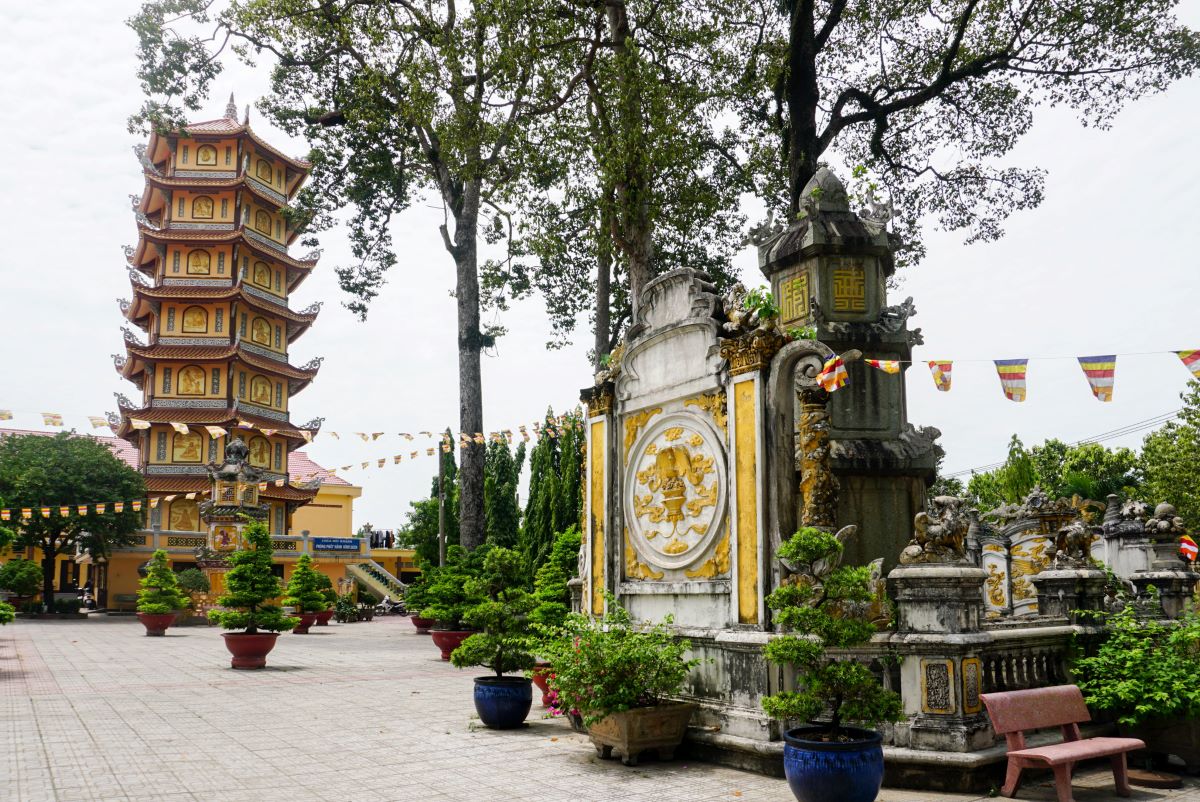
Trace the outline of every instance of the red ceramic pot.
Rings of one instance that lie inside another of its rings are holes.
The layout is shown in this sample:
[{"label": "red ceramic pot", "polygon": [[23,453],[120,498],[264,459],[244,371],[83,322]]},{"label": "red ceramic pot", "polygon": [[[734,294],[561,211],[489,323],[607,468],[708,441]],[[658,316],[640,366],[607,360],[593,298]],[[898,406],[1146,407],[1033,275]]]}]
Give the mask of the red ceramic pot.
[{"label": "red ceramic pot", "polygon": [[292,630],[293,634],[308,634],[310,627],[317,622],[318,613],[313,612],[307,613],[298,613],[297,615],[300,620],[299,624]]},{"label": "red ceramic pot", "polygon": [[150,614],[138,612],[137,617],[145,627],[147,636],[164,636],[166,631],[176,620],[176,613],[158,614]]},{"label": "red ceramic pot", "polygon": [[541,691],[541,703],[543,707],[549,707],[551,702],[548,681],[550,674],[550,665],[547,663],[537,663],[532,671],[531,678],[534,684]]},{"label": "red ceramic pot", "polygon": [[410,620],[413,624],[418,634],[429,634],[431,628],[434,623],[433,619],[424,618],[415,615],[410,616]]},{"label": "red ceramic pot", "polygon": [[433,643],[441,652],[441,659],[445,661],[449,661],[452,652],[467,638],[474,633],[473,631],[451,630],[435,630],[430,631]]},{"label": "red ceramic pot", "polygon": [[331,608],[317,614],[316,623],[317,626],[328,626],[334,614],[334,610]]},{"label": "red ceramic pot", "polygon": [[274,647],[279,633],[272,632],[240,633],[222,633],[227,648],[232,655],[231,666],[235,669],[260,669],[266,666],[266,656]]}]

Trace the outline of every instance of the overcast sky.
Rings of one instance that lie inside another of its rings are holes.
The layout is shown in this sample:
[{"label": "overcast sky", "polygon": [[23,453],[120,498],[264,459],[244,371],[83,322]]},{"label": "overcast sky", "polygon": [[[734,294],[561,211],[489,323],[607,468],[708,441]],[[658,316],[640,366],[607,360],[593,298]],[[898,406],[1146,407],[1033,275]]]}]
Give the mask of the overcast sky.
[{"label": "overcast sky", "polygon": [[[926,262],[906,275],[892,303],[913,295],[926,342],[915,359],[956,359],[951,393],[937,393],[923,364],[907,374],[910,420],[942,429],[948,472],[1002,460],[1011,433],[1032,444],[1054,436],[1071,442],[1177,409],[1188,375],[1171,349],[1200,348],[1198,248],[1200,79],[1193,78],[1124,111],[1111,131],[1084,130],[1067,112],[1045,108],[1011,161],[1049,169],[1044,205],[1014,217],[999,243],[964,246],[960,235],[932,233]],[[17,411],[11,425],[43,429],[36,412],[61,412],[82,431],[87,417],[115,409],[114,391],[137,397],[136,388],[115,375],[110,354],[123,352],[117,298],[131,295],[120,246],[135,242],[136,231],[127,196],[144,188],[125,119],[142,101],[134,73],[134,36],[122,22],[138,7],[132,0],[47,0],[0,4],[0,150],[5,162],[0,191],[0,340],[9,348],[0,388],[0,407]],[[323,262],[292,298],[294,309],[325,300],[319,321],[291,348],[294,365],[320,354],[326,358],[318,379],[291,404],[295,422],[324,415],[326,430],[389,432],[373,444],[319,437],[308,453],[328,467],[410,451],[396,432],[458,428],[453,268],[435,230],[442,213],[432,202],[402,214],[393,232],[401,259],[365,324],[345,310],[332,268],[350,259],[343,231],[323,235]],[[485,427],[498,430],[537,420],[547,405],[561,411],[577,404],[578,389],[590,383],[585,331],[576,347],[549,352],[542,347],[549,333],[540,301],[519,305],[500,321],[511,331],[484,365]],[[356,507],[356,524],[401,525],[410,500],[427,495],[433,459],[344,474],[365,490]],[[266,91],[266,74],[230,64],[203,118],[221,117],[230,90],[242,107]],[[1114,402],[1094,401],[1074,356],[1111,353],[1150,353],[1119,358]],[[1003,398],[991,358],[1064,357],[1030,362],[1028,401],[1019,405]],[[279,134],[252,110],[255,131],[299,156],[306,147]],[[764,283],[750,249],[736,259],[747,285]],[[1186,0],[1181,16],[1200,27],[1200,0]],[[1142,432],[1107,442],[1137,447]]]}]

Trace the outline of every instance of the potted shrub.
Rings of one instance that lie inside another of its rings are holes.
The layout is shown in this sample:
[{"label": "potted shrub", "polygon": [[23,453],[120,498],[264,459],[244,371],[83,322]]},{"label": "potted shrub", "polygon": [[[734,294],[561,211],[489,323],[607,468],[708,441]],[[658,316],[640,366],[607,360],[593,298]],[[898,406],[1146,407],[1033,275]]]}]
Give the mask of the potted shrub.
[{"label": "potted shrub", "polygon": [[[190,612],[196,610],[198,606],[198,598],[210,593],[211,586],[208,576],[198,568],[189,568],[177,573],[176,577],[179,587],[188,597],[189,618]],[[181,623],[182,619],[176,622]]]},{"label": "potted shrub", "polygon": [[[768,595],[767,603],[785,634],[772,640],[764,650],[768,661],[795,666],[798,690],[781,692],[764,698],[761,703],[768,714],[777,719],[810,723],[785,732],[784,770],[792,792],[800,802],[872,802],[878,796],[884,769],[880,732],[846,725],[846,720],[871,725],[904,718],[900,696],[883,688],[868,666],[851,657],[831,657],[828,649],[846,649],[868,643],[877,630],[867,613],[874,596],[868,566],[841,566],[817,574],[800,574]],[[806,526],[781,546],[778,555],[785,564],[800,566],[837,565],[843,546],[832,533]]]},{"label": "potted shrub", "polygon": [[405,604],[410,613],[410,619],[418,634],[429,634],[434,623],[433,619],[422,617],[419,613],[431,603],[426,589],[434,569],[428,564],[422,563],[422,573],[412,582],[407,587],[404,597]]},{"label": "potted shrub", "polygon": [[357,606],[351,594],[348,593],[343,595],[338,596],[334,606],[334,612],[336,619],[339,623],[353,623],[358,621],[358,611]]},{"label": "potted shrub", "polygon": [[[434,620],[431,636],[434,644],[440,651],[442,660],[450,660],[451,653],[473,632],[464,624],[464,615],[471,605],[466,592],[466,586],[472,575],[467,553],[460,546],[449,546],[445,565],[433,569],[425,591],[429,602],[421,611],[421,617]],[[473,553],[479,555],[475,561],[482,560],[488,547],[481,547]]]},{"label": "potted shrub", "polygon": [[[1119,595],[1118,610],[1093,614],[1106,624],[1107,635],[1094,654],[1075,660],[1073,674],[1090,707],[1109,712],[1116,718],[1124,734],[1142,739],[1150,751],[1162,755],[1173,754],[1182,759],[1191,771],[1200,765],[1200,685],[1196,680],[1196,670],[1200,662],[1200,616],[1190,610],[1173,622],[1144,617],[1147,612],[1132,600]],[[1156,598],[1147,605],[1151,610],[1159,609]]]},{"label": "potted shrub", "polygon": [[153,553],[146,576],[139,583],[137,609],[137,616],[145,628],[147,636],[164,636],[167,629],[173,624],[178,613],[187,603],[186,597],[180,589],[175,572],[170,569],[166,550],[159,549]]},{"label": "potted shrub", "polygon": [[311,554],[302,554],[298,559],[289,578],[283,604],[294,607],[299,617],[299,622],[293,630],[293,634],[308,634],[310,628],[317,620],[318,613],[323,612],[326,608],[325,598],[320,587],[320,573],[314,569]]},{"label": "potted shrub", "polygon": [[372,621],[376,606],[380,600],[372,593],[363,588],[359,584],[357,596],[357,617],[359,621]]},{"label": "potted shrub", "polygon": [[[530,621],[544,630],[554,631],[562,626],[571,610],[571,602],[568,582],[576,574],[581,538],[578,527],[572,527],[567,530],[556,534],[549,557],[538,570],[535,578],[534,593],[537,605],[530,615]],[[530,673],[533,683],[540,689],[542,707],[550,707],[551,693],[548,683],[550,668],[549,662],[539,661]]]},{"label": "potted shrub", "polygon": [[250,521],[243,530],[245,545],[228,556],[232,568],[225,574],[225,593],[216,600],[225,609],[209,612],[209,618],[224,629],[242,631],[222,633],[225,643],[232,656],[231,664],[234,669],[260,669],[265,667],[267,654],[273,649],[279,632],[295,627],[299,619],[284,615],[279,606],[271,603],[281,592],[279,579],[272,572],[273,552],[268,528],[262,521]]},{"label": "potted shrub", "polygon": [[465,639],[451,654],[451,663],[457,667],[479,666],[491,669],[495,676],[475,677],[474,702],[481,721],[491,729],[510,729],[521,725],[529,712],[532,698],[530,678],[522,676],[504,676],[507,672],[525,670],[534,666],[528,616],[537,603],[532,594],[522,587],[526,575],[524,561],[517,552],[496,546],[488,551],[479,576],[468,581],[465,589],[468,596],[474,603],[463,614],[464,624],[479,630]]},{"label": "potted shrub", "polygon": [[668,697],[679,693],[691,669],[701,661],[685,657],[691,642],[676,637],[670,632],[671,617],[652,626],[647,622],[635,627],[627,612],[609,595],[606,616],[596,620],[577,614],[569,615],[556,637],[547,637],[539,648],[552,666],[550,684],[560,710],[570,713],[577,710],[600,757],[610,758],[614,749],[621,753],[624,765],[636,765],[642,752],[653,749],[662,760],[671,758],[686,732],[687,726],[697,704],[671,701]]},{"label": "potted shrub", "polygon": [[335,611],[335,607],[338,597],[331,580],[328,575],[322,572],[318,572],[318,585],[325,604],[325,609],[317,614],[316,624],[319,626],[328,626],[329,622],[333,616]]},{"label": "potted shrub", "polygon": [[21,558],[15,558],[7,561],[0,569],[0,588],[9,592],[12,596],[12,600],[25,612],[28,605],[27,602],[41,590],[43,581],[41,565],[35,562]]}]

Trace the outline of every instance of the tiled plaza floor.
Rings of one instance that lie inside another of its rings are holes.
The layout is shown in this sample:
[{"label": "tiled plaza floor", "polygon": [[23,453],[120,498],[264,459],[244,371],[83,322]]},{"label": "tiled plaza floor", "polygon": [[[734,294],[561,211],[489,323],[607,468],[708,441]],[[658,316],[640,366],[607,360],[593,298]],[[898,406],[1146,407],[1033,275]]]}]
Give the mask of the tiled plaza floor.
[{"label": "tiled plaza floor", "polygon": [[[268,802],[432,800],[626,801],[791,800],[784,781],[693,762],[648,763],[636,769],[597,759],[588,741],[559,721],[539,719],[537,704],[526,729],[494,733],[473,722],[471,671],[460,671],[440,661],[427,636],[417,636],[406,618],[384,618],[371,623],[315,628],[310,636],[282,635],[265,671],[233,672],[217,631],[206,627],[175,628],[164,638],[147,638],[136,619],[94,617],[88,621],[19,621],[0,630],[0,799],[4,802],[70,802],[130,800],[141,802]],[[1076,802],[1097,802],[1114,798],[1104,773],[1087,772],[1076,779]],[[884,789],[880,802],[964,802],[987,798]],[[1133,799],[1200,802],[1200,789],[1194,780],[1185,792],[1135,791]],[[1042,784],[1022,793],[1023,799],[1054,800],[1052,789]]]}]

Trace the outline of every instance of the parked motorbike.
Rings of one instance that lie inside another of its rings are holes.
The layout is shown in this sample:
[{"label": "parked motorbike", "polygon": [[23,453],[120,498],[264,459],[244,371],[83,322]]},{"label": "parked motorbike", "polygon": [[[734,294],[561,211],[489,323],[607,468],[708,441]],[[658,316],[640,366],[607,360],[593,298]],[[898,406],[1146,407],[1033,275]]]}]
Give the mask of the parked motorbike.
[{"label": "parked motorbike", "polygon": [[407,615],[408,613],[403,600],[393,600],[386,596],[375,608],[376,615]]}]

